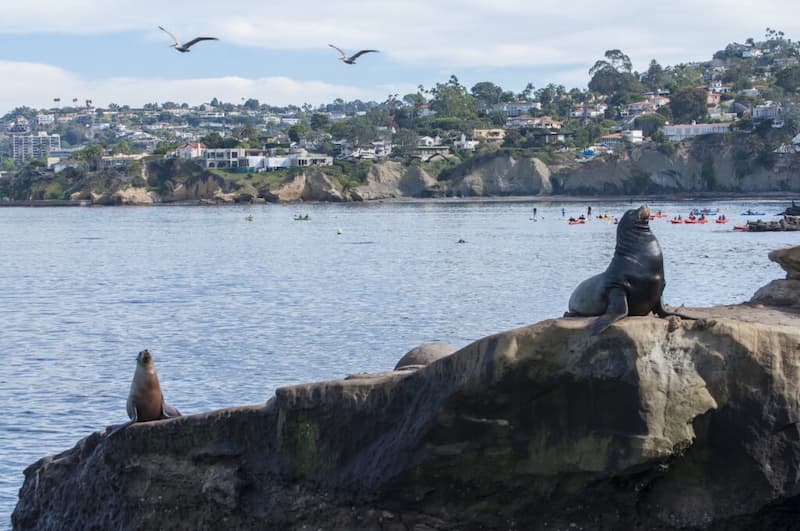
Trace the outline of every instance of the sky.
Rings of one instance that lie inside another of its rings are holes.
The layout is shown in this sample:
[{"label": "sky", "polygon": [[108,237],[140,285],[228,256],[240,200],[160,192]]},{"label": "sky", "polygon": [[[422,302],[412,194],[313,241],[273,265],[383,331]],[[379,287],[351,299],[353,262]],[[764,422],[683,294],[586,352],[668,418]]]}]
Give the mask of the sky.
[{"label": "sky", "polygon": [[[403,95],[447,81],[454,74],[466,88],[487,80],[518,94],[529,82],[537,89],[553,83],[585,89],[590,67],[610,49],[620,49],[632,59],[634,70],[645,71],[653,58],[664,67],[691,61],[705,61],[728,43],[763,39],[767,27],[783,31],[789,39],[800,40],[800,17],[796,17],[796,0],[673,0],[669,2],[638,2],[627,0],[544,2],[533,0],[228,0],[224,2],[204,0],[38,0],[34,2],[4,0],[0,20],[0,116],[20,106],[47,108],[91,100],[95,106],[106,107],[111,103],[135,107],[168,101],[198,105],[216,99],[237,104],[252,97],[269,105],[320,105],[338,99],[384,102],[390,94]],[[171,49],[169,36],[157,28],[162,25],[184,42],[198,36],[214,36],[220,40],[201,42],[184,54]],[[380,53],[363,55],[354,66],[342,63],[329,43],[351,52],[366,48],[378,49]]]}]

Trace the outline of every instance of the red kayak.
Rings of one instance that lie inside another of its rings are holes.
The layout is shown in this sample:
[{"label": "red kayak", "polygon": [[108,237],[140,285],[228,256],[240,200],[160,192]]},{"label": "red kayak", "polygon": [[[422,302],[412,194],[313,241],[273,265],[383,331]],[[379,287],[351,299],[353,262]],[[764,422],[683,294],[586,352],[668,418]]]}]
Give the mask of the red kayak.
[{"label": "red kayak", "polygon": [[669,221],[673,224],[680,224],[684,223],[684,220],[680,219],[673,219]]},{"label": "red kayak", "polygon": [[733,229],[737,231],[747,231],[748,229],[747,225],[741,226],[743,225],[738,225],[740,226],[734,226]]}]

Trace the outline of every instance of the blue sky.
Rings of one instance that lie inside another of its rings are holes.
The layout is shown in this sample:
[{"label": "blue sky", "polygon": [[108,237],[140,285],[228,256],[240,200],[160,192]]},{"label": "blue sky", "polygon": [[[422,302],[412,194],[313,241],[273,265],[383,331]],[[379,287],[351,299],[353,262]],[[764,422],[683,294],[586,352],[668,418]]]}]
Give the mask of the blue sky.
[{"label": "blue sky", "polygon": [[[676,0],[666,3],[609,0],[600,3],[577,0],[567,3],[520,0],[436,0],[376,0],[369,2],[350,0],[230,0],[226,2],[194,1],[41,0],[4,6],[0,26],[0,115],[18,106],[50,107],[57,96],[63,104],[90,99],[98,106],[171,101],[196,105],[216,98],[234,103],[251,97],[273,105],[326,103],[336,98],[384,101],[389,94],[414,92],[419,84],[429,88],[455,74],[466,87],[488,80],[517,93],[530,81],[537,89],[551,82],[584,89],[590,67],[608,49],[618,48],[630,56],[636,70],[645,70],[652,58],[665,66],[693,60],[707,60],[728,42],[763,38],[766,26],[784,31],[788,38],[800,39],[800,24],[793,1],[767,0],[757,4],[735,0]],[[169,37],[157,28],[162,24],[184,41],[199,35],[217,36],[219,41],[199,43],[184,55],[169,48]],[[376,47],[382,53],[363,56],[355,66],[342,64],[328,42],[349,51]]]}]

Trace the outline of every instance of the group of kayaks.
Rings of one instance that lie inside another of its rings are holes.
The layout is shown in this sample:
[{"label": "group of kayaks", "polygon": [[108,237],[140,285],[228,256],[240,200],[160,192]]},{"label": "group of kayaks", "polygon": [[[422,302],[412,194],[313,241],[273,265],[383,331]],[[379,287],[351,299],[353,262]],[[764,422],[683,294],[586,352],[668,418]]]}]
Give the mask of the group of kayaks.
[{"label": "group of kayaks", "polygon": [[[687,218],[683,218],[680,216],[675,217],[670,220],[670,223],[675,224],[705,224],[709,222],[709,218],[704,215],[697,216],[690,214]],[[715,223],[720,224],[724,224],[728,222],[728,218],[724,215],[720,214],[714,221]]]}]

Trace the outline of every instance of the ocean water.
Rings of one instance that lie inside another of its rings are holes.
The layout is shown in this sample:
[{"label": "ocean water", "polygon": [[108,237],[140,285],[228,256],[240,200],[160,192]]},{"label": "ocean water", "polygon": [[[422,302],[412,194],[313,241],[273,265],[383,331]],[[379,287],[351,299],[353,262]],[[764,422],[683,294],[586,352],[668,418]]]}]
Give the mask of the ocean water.
[{"label": "ocean water", "polygon": [[[569,225],[561,213],[576,217],[592,205],[594,216],[604,213],[619,216],[636,202],[544,202],[516,201],[443,201],[210,207],[0,208],[0,488],[0,528],[8,527],[25,467],[44,456],[65,450],[93,431],[127,420],[125,405],[138,351],[148,347],[153,353],[165,397],[185,415],[269,400],[279,386],[340,378],[353,373],[390,370],[403,354],[423,341],[446,341],[460,347],[492,333],[563,315],[571,291],[582,280],[605,269],[613,255],[616,225],[594,218],[584,225]],[[663,299],[669,305],[706,306],[742,302],[769,281],[785,275],[766,255],[771,249],[800,244],[800,233],[739,233],[732,227],[749,219],[739,214],[748,208],[767,212],[766,220],[787,206],[787,202],[755,201],[653,202],[650,208],[685,217],[691,207],[720,208],[730,219],[729,224],[671,225],[665,218],[650,222],[664,253],[667,284]],[[293,221],[296,214],[309,214],[310,221]]]}]

